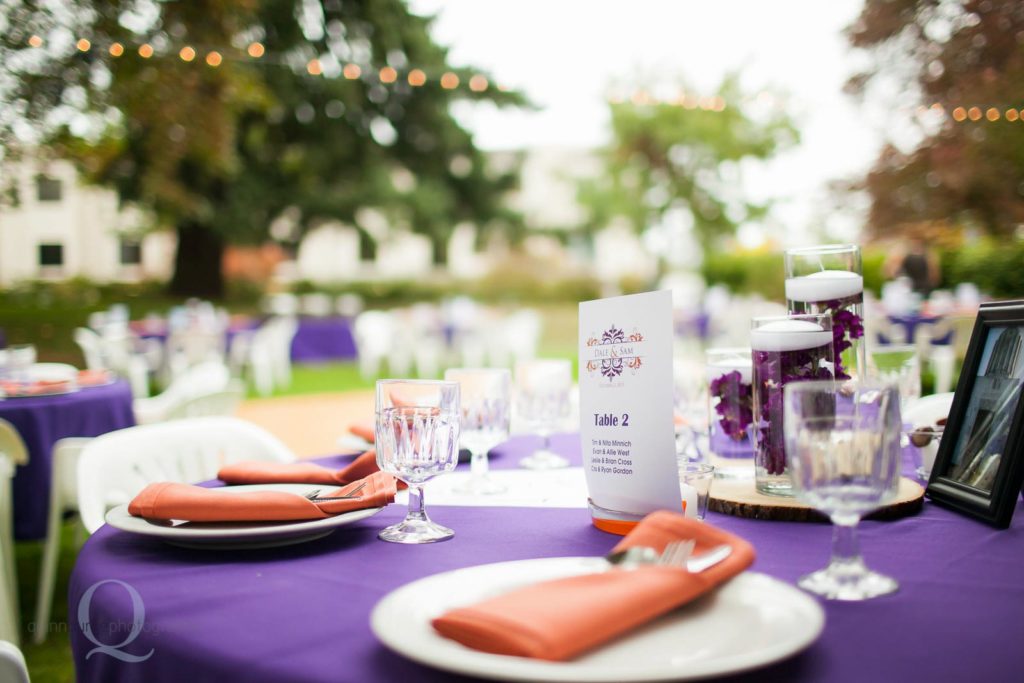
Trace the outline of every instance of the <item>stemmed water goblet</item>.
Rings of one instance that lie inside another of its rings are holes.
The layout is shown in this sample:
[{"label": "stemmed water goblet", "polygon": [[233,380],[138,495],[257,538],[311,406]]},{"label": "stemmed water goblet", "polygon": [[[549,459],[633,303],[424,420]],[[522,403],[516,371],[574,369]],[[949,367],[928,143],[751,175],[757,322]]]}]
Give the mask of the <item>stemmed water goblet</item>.
[{"label": "stemmed water goblet", "polygon": [[801,588],[828,598],[850,601],[864,600],[893,592],[899,587],[896,580],[868,569],[861,556],[857,536],[857,524],[864,515],[894,499],[899,488],[901,455],[900,444],[901,423],[898,391],[895,386],[872,381],[848,382],[823,380],[787,384],[784,390],[784,428],[790,475],[796,497],[829,516],[834,526],[831,560],[827,567],[804,576],[797,582]]},{"label": "stemmed water goblet", "polygon": [[540,470],[568,467],[568,460],[550,450],[550,436],[569,416],[571,409],[572,370],[570,360],[539,359],[519,362],[516,367],[517,412],[533,432],[541,436],[542,440],[541,448],[519,462],[524,468]]},{"label": "stemmed water goblet", "polygon": [[461,421],[461,445],[471,452],[470,477],[462,484],[453,488],[455,492],[477,495],[490,495],[503,492],[507,488],[488,477],[488,453],[491,448],[507,440],[509,432],[510,412],[510,372],[506,369],[488,369],[452,368],[445,371],[445,380],[456,382],[460,385]]},{"label": "stemmed water goblet", "polygon": [[378,537],[389,542],[416,544],[447,540],[454,535],[453,531],[430,520],[426,513],[423,492],[424,483],[434,477],[453,470],[457,466],[460,425],[460,392],[459,383],[433,380],[379,380],[376,385],[375,433],[377,465],[381,470],[391,474],[408,485],[409,509],[404,521],[381,530]]}]

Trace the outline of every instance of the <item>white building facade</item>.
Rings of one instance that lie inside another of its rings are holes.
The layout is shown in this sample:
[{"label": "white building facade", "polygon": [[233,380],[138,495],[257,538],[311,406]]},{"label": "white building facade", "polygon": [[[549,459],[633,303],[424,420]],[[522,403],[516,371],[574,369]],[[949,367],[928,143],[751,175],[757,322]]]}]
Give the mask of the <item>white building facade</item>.
[{"label": "white building facade", "polygon": [[0,184],[8,190],[0,209],[0,286],[8,286],[23,280],[59,280],[80,276],[102,282],[169,278],[173,258],[174,239],[169,233],[142,234],[146,219],[140,212],[120,207],[116,194],[110,190],[81,184],[74,166],[65,160],[43,163],[7,164]]}]

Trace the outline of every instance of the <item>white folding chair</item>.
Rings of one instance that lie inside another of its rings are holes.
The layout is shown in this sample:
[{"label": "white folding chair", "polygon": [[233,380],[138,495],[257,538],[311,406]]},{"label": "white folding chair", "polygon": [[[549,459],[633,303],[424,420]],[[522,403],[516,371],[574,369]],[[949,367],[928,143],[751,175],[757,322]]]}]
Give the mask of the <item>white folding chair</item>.
[{"label": "white folding chair", "polygon": [[150,424],[171,419],[170,415],[183,403],[197,396],[203,396],[227,390],[231,379],[229,369],[224,363],[217,361],[209,361],[190,367],[182,374],[162,393],[152,397],[136,399],[133,403],[137,424]]},{"label": "white folding chair", "polygon": [[174,420],[201,417],[226,416],[233,416],[236,412],[245,395],[245,388],[241,381],[232,379],[224,390],[195,395],[185,398],[168,412],[166,420]]},{"label": "white folding chair", "polygon": [[355,319],[353,327],[361,375],[365,379],[372,379],[379,375],[381,364],[390,354],[396,331],[392,314],[384,311],[371,310],[360,313]]},{"label": "white folding chair", "polygon": [[29,676],[24,658],[20,650],[15,643],[0,639],[0,683],[29,683]]},{"label": "white folding chair", "polygon": [[251,460],[290,462],[296,457],[279,439],[254,424],[233,417],[206,417],[180,420],[154,425],[139,426],[108,433],[92,440],[81,453],[77,470],[79,509],[85,529],[91,534],[102,525],[107,509],[117,505],[127,503],[148,484],[159,481],[198,482],[213,478],[221,467],[238,461]]},{"label": "white folding chair", "polygon": [[0,637],[18,644],[20,635],[17,574],[14,558],[12,490],[11,482],[15,472],[15,466],[28,464],[28,452],[24,442],[14,427],[7,420],[0,419],[0,567],[5,575],[0,590]]},{"label": "white folding chair", "polygon": [[34,642],[40,643],[46,639],[58,564],[63,527],[62,523],[65,513],[78,511],[77,482],[77,465],[81,453],[92,438],[72,437],[58,440],[53,448],[51,481],[47,528],[40,571],[36,604]]}]

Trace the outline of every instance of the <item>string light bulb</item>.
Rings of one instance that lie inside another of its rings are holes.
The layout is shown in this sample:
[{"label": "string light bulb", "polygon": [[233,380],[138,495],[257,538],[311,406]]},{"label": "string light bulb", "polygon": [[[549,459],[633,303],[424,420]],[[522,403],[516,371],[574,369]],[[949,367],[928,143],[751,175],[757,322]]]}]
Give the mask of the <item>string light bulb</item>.
[{"label": "string light bulb", "polygon": [[189,62],[193,61],[196,56],[196,50],[190,46],[184,46],[179,52],[179,56],[184,62]]},{"label": "string light bulb", "polygon": [[253,42],[248,45],[247,50],[248,55],[252,58],[257,59],[261,57],[265,54],[265,48],[263,44],[259,42]]},{"label": "string light bulb", "polygon": [[124,53],[124,47],[120,42],[115,42],[110,45],[109,50],[109,54],[114,57],[121,57]]},{"label": "string light bulb", "polygon": [[221,64],[223,60],[222,56],[219,52],[215,51],[210,51],[206,56],[205,60],[208,65],[212,67],[217,67]]},{"label": "string light bulb", "polygon": [[476,74],[470,79],[469,84],[470,89],[474,92],[485,92],[489,84],[487,78],[480,74]]},{"label": "string light bulb", "polygon": [[407,76],[408,84],[414,87],[418,87],[423,86],[426,82],[426,73],[422,70],[417,68],[410,71]]},{"label": "string light bulb", "polygon": [[972,121],[977,121],[981,119],[982,115],[980,108],[974,106],[968,109],[967,114],[968,118]]},{"label": "string light bulb", "polygon": [[1005,115],[1006,120],[1011,121],[1018,121],[1019,117],[1017,110],[1011,108],[1006,110]]},{"label": "string light bulb", "polygon": [[343,69],[343,75],[346,79],[353,80],[358,79],[361,74],[361,68],[357,64],[351,63],[347,63]]},{"label": "string light bulb", "polygon": [[441,76],[440,82],[441,87],[445,89],[453,89],[459,86],[460,79],[454,72],[447,72]]},{"label": "string light bulb", "polygon": [[997,121],[1000,117],[1000,113],[997,109],[993,107],[994,108],[989,108],[986,112],[986,118],[990,121]]},{"label": "string light bulb", "polygon": [[82,38],[77,41],[76,46],[79,51],[86,52],[90,50],[91,46],[91,43],[88,39]]},{"label": "string light bulb", "polygon": [[28,44],[32,47],[37,48],[43,46],[43,40],[40,36],[36,35],[32,35],[28,40]]},{"label": "string light bulb", "polygon": [[148,59],[153,56],[154,52],[154,48],[150,45],[147,42],[138,47],[138,52],[139,56],[145,59]]},{"label": "string light bulb", "polygon": [[322,74],[322,67],[319,59],[315,58],[309,61],[307,65],[307,71],[310,75],[317,76]]},{"label": "string light bulb", "polygon": [[384,66],[379,71],[379,80],[383,83],[394,83],[397,78],[397,71],[390,66]]}]

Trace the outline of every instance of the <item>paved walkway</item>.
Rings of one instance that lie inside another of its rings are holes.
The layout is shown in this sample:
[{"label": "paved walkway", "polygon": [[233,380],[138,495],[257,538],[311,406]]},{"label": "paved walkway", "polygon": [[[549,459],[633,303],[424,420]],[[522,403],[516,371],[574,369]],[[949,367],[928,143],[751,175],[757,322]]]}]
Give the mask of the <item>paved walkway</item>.
[{"label": "paved walkway", "polygon": [[374,391],[355,391],[343,393],[332,393],[247,400],[240,407],[237,416],[260,425],[279,438],[301,458],[307,458],[340,452],[336,443],[339,437],[347,433],[348,425],[355,421],[371,419],[374,411]]}]

